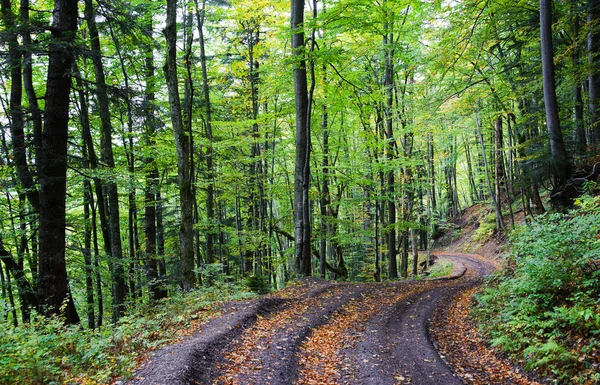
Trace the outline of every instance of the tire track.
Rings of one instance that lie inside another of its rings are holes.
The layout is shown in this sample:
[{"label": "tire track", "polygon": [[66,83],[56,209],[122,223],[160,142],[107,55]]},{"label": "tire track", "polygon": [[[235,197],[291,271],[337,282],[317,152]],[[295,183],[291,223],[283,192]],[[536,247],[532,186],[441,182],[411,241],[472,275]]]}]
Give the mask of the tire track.
[{"label": "tire track", "polygon": [[301,346],[313,329],[328,322],[329,318],[346,304],[360,296],[363,289],[362,285],[350,284],[337,284],[318,297],[312,297],[295,302],[285,309],[270,316],[260,320],[240,337],[230,351],[225,354],[226,362],[217,367],[223,372],[216,380],[216,384],[262,384],[266,385],[287,384],[293,383],[298,376],[298,353]]}]

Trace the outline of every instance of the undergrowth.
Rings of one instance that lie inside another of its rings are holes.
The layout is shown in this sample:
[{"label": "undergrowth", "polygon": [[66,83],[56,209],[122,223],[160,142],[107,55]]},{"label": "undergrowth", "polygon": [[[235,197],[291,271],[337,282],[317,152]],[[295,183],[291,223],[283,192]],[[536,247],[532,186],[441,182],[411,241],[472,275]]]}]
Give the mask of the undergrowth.
[{"label": "undergrowth", "polygon": [[486,289],[477,296],[478,303],[475,312],[482,330],[489,338],[492,345],[500,348],[511,356],[542,375],[553,377],[557,383],[584,384],[600,384],[600,197],[585,196],[577,202],[577,208],[568,214],[550,213],[537,217],[532,224],[519,226],[511,235],[511,255],[503,272],[491,278]]},{"label": "undergrowth", "polygon": [[454,268],[454,264],[451,260],[441,259],[436,262],[431,268],[430,272],[427,278],[434,278],[445,277],[451,274]]},{"label": "undergrowth", "polygon": [[255,296],[239,286],[219,283],[209,288],[203,288],[183,295],[179,294],[152,305],[147,304],[138,306],[116,324],[108,325],[92,330],[77,326],[64,326],[62,321],[35,316],[31,324],[15,327],[0,320],[0,384],[101,384],[108,383],[116,377],[130,376],[138,361],[147,352],[190,333],[195,324],[212,315],[216,310],[216,304],[226,300],[247,298]]}]

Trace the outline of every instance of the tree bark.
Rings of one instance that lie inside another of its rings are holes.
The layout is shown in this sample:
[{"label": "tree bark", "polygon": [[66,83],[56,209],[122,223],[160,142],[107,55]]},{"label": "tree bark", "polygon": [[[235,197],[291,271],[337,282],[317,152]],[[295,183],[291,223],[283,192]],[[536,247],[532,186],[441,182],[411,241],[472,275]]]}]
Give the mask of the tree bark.
[{"label": "tree bark", "polygon": [[589,97],[590,125],[592,143],[597,145],[600,139],[600,48],[600,0],[588,0],[588,23],[590,30],[588,34],[587,45],[588,49],[589,71],[588,87]]},{"label": "tree bark", "polygon": [[30,203],[36,211],[39,210],[39,193],[35,185],[34,178],[30,170],[27,160],[25,137],[24,128],[25,124],[25,120],[22,102],[23,88],[23,72],[21,48],[18,41],[17,27],[15,21],[15,17],[12,11],[10,0],[1,0],[1,8],[2,20],[6,29],[6,40],[8,44],[8,64],[10,68],[10,77],[11,85],[9,102],[10,128],[13,152],[13,159],[21,185]]},{"label": "tree bark", "polygon": [[309,213],[310,208],[308,192],[310,185],[310,124],[306,60],[305,56],[304,21],[304,0],[291,0],[291,21],[292,41],[291,46],[294,59],[293,70],[295,106],[296,116],[296,134],[295,139],[296,153],[295,157],[294,202],[295,254],[295,268],[298,275],[305,276],[312,275],[310,239],[311,235],[311,229]]},{"label": "tree bark", "polygon": [[62,315],[67,323],[79,323],[79,318],[71,295],[67,276],[65,256],[65,225],[67,152],[69,111],[69,97],[71,82],[71,69],[74,59],[74,50],[72,44],[77,28],[78,4],[77,0],[56,0],[53,16],[52,40],[49,49],[49,60],[47,76],[43,135],[38,173],[40,189],[39,263],[39,284],[38,289],[39,311],[46,316]]},{"label": "tree bark", "polygon": [[200,60],[202,76],[202,88],[204,100],[205,114],[204,120],[205,132],[208,143],[205,156],[206,166],[206,176],[208,180],[206,195],[206,215],[210,225],[206,235],[206,252],[205,263],[215,263],[215,254],[214,250],[215,236],[212,226],[215,219],[214,167],[213,144],[212,115],[212,107],[211,103],[205,46],[204,26],[206,14],[206,0],[202,0],[202,7],[200,8],[197,0],[195,0],[196,14],[198,27],[200,52]]},{"label": "tree bark", "polygon": [[554,58],[552,42],[552,0],[540,0],[540,28],[543,80],[544,100],[546,112],[546,122],[552,156],[553,160],[552,171],[555,188],[562,185],[570,178],[572,171],[572,167],[567,154],[560,125],[556,92],[556,88],[554,64]]},{"label": "tree bark", "polygon": [[177,34],[176,24],[177,14],[177,0],[167,0],[167,12],[164,33],[167,45],[167,53],[164,72],[167,83],[172,126],[177,154],[178,181],[180,193],[181,221],[179,228],[180,250],[181,285],[184,291],[188,291],[196,286],[196,278],[194,270],[193,225],[193,207],[192,180],[190,160],[190,140],[185,131],[183,123],[177,72],[177,52],[176,48]]},{"label": "tree bark", "polygon": [[[157,165],[154,158],[154,154],[146,157],[146,170],[144,197],[144,221],[146,270],[146,274],[148,282],[149,294],[151,300],[163,298],[164,291],[161,288],[158,271],[156,218],[157,214],[156,209],[156,193],[159,175]],[[157,121],[154,113],[155,93],[155,69],[152,43],[148,42],[145,46],[145,60],[144,64],[145,88],[145,95],[146,99],[145,104],[145,141],[148,147],[154,147]],[[153,27],[152,18],[149,22],[144,28],[151,33]]]},{"label": "tree bark", "polygon": [[[102,60],[99,34],[95,21],[95,15],[92,0],[85,0],[85,15],[87,20],[92,54],[92,60],[96,81],[96,94],[101,124],[101,159],[105,167],[111,170],[115,167],[112,145],[112,134],[113,130],[104,70]],[[112,271],[113,289],[113,321],[117,321],[124,314],[127,289],[123,257],[122,243],[120,233],[120,216],[117,184],[113,181],[108,180],[103,185],[103,194],[108,204],[108,231],[110,238],[110,251]]]}]

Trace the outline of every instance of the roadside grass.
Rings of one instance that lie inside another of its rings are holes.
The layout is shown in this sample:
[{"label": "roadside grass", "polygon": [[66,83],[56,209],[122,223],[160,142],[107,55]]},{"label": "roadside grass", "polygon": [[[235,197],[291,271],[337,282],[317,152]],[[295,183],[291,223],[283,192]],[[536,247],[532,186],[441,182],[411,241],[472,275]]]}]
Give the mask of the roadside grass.
[{"label": "roadside grass", "polygon": [[454,263],[448,259],[439,258],[436,263],[431,266],[429,271],[429,275],[425,276],[428,278],[438,278],[447,276],[451,274],[454,268]]}]

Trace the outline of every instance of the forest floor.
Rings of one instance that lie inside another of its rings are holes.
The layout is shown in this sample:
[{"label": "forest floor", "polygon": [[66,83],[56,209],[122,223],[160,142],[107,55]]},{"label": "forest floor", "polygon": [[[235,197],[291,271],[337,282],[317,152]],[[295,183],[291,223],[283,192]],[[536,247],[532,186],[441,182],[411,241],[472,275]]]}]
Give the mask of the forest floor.
[{"label": "forest floor", "polygon": [[403,281],[383,283],[336,283],[313,278],[255,300],[227,303],[219,314],[199,327],[194,336],[155,352],[138,370],[129,384],[245,384],[269,385],[284,384],[443,384],[538,384],[478,340],[474,326],[468,316],[470,297],[485,276],[497,268],[497,263],[472,254],[438,253],[439,259],[452,260],[454,269],[450,276],[440,279]]}]

